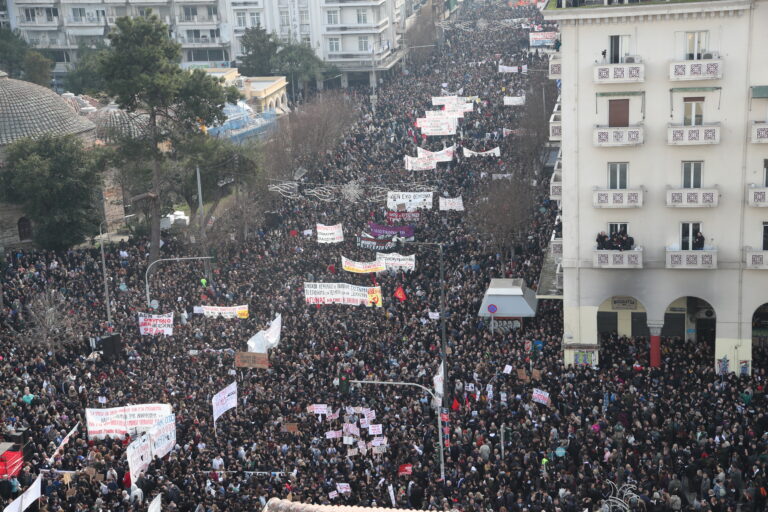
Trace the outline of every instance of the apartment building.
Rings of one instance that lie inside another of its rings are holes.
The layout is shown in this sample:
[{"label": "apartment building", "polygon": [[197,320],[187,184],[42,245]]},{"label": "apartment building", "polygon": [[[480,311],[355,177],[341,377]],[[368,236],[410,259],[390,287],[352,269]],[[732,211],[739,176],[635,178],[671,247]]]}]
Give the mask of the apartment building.
[{"label": "apartment building", "polygon": [[561,99],[549,123],[551,139],[560,141],[562,160],[553,190],[562,207],[562,240],[553,238],[563,275],[565,363],[598,363],[600,337],[609,332],[650,338],[652,365],[660,364],[661,337],[680,337],[692,344],[709,344],[717,371],[751,372],[752,342],[768,334],[768,89],[768,61],[764,50],[768,45],[768,0],[622,1],[550,0],[544,16],[560,25],[562,48],[550,61],[550,78],[561,79]]},{"label": "apartment building", "polygon": [[182,67],[229,67],[242,51],[239,40],[247,27],[261,26],[285,40],[299,41],[310,44],[320,58],[338,67],[344,73],[343,82],[353,72],[371,73],[375,69],[379,71],[390,69],[399,59],[399,38],[412,2],[405,0],[8,0],[8,14],[11,27],[18,30],[32,46],[49,50],[57,63],[55,74],[65,73],[68,63],[76,61],[78,45],[104,41],[116,18],[123,16],[145,16],[149,8],[168,24],[172,37],[182,45]]}]

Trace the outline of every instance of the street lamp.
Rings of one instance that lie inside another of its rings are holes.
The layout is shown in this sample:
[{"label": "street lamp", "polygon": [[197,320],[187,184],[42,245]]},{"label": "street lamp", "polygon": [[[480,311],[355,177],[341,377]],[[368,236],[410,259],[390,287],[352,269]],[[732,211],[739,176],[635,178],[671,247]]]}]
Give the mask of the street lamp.
[{"label": "street lamp", "polygon": [[432,397],[437,419],[438,436],[440,463],[440,470],[441,480],[445,482],[444,451],[442,421],[440,410],[440,406],[437,395],[428,388],[422,385],[415,383],[396,381],[354,380],[350,380],[349,383],[364,384],[400,386],[410,386],[419,388],[426,392]]},{"label": "street lamp", "polygon": [[152,266],[160,262],[169,261],[197,260],[209,260],[214,258],[210,256],[204,256],[202,257],[188,257],[168,258],[164,258],[158,259],[153,262],[149,264],[145,272],[145,280],[146,298],[147,306],[151,308],[150,303],[151,302],[150,295],[150,290],[148,280],[148,275],[150,270]]}]

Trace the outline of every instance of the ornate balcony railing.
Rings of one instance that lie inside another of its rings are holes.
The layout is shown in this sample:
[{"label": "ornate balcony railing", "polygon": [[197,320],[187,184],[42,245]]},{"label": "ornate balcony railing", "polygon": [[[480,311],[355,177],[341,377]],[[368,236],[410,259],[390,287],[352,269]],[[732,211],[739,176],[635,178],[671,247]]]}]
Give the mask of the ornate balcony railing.
[{"label": "ornate balcony railing", "polygon": [[631,62],[612,64],[595,64],[593,68],[593,79],[594,83],[599,84],[629,83],[642,83],[645,79],[645,73],[644,64],[640,61],[640,57],[626,57],[633,61]]},{"label": "ornate balcony railing", "polygon": [[595,126],[593,133],[593,145],[600,147],[607,147],[630,146],[643,144],[644,140],[644,127],[640,125],[624,127],[615,127]]},{"label": "ornate balcony railing", "polygon": [[668,145],[689,145],[720,144],[720,123],[711,123],[707,124],[694,126],[680,125],[668,125],[667,138]]},{"label": "ornate balcony railing", "polygon": [[718,252],[716,248],[706,248],[702,250],[679,250],[671,248],[666,248],[666,268],[673,269],[717,269],[717,254]]},{"label": "ornate balcony railing", "polygon": [[598,208],[639,208],[643,206],[644,196],[644,192],[642,188],[636,188],[632,189],[595,189],[593,192],[593,207]]},{"label": "ornate balcony railing", "polygon": [[595,249],[593,252],[593,267],[597,268],[614,269],[626,269],[643,268],[643,247],[635,247],[634,249],[626,251],[610,250],[601,250]]},{"label": "ornate balcony railing", "polygon": [[719,203],[719,188],[713,188],[679,189],[667,189],[666,194],[666,206],[671,207],[717,207]]},{"label": "ornate balcony railing", "polygon": [[674,81],[707,80],[719,79],[722,78],[723,68],[723,61],[720,59],[710,59],[696,60],[674,61],[669,63],[669,80]]}]

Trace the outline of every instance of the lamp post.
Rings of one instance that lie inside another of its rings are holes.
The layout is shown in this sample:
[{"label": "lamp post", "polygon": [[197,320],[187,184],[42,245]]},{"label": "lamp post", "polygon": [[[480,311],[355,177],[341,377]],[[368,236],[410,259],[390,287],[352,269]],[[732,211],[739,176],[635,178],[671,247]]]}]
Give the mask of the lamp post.
[{"label": "lamp post", "polygon": [[349,383],[398,386],[410,386],[419,388],[427,393],[432,397],[435,408],[435,412],[437,417],[438,441],[439,445],[440,469],[440,474],[443,481],[445,480],[444,453],[443,435],[442,428],[442,422],[440,410],[440,404],[437,395],[428,388],[422,385],[415,383],[396,381],[354,380],[350,380]]},{"label": "lamp post", "polygon": [[102,226],[105,224],[106,220],[101,222],[99,226],[100,248],[102,269],[104,290],[107,321],[108,327],[111,327],[112,321],[109,292],[105,260],[104,243]]},{"label": "lamp post", "polygon": [[202,257],[188,257],[168,258],[164,258],[158,259],[153,262],[149,264],[145,272],[145,280],[146,298],[147,306],[150,307],[150,290],[148,280],[148,275],[150,270],[152,266],[160,262],[169,261],[199,260],[209,260],[214,258],[210,256],[204,256]]}]

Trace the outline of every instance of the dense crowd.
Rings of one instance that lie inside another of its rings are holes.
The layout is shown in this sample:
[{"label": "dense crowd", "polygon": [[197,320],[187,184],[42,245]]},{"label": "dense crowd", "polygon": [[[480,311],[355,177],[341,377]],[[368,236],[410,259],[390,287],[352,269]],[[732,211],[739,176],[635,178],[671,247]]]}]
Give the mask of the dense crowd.
[{"label": "dense crowd", "polygon": [[[382,203],[285,199],[274,212],[279,225],[257,227],[245,242],[231,241],[218,247],[214,275],[202,282],[202,266],[195,262],[163,265],[151,277],[152,297],[159,302],[159,312],[175,312],[174,336],[138,336],[136,313],[146,312],[143,281],[148,249],[145,239],[134,239],[105,248],[115,331],[121,333],[126,353],[113,361],[90,357],[89,339],[107,332],[98,251],[11,251],[3,278],[0,342],[0,418],[5,432],[27,427],[33,448],[20,474],[0,488],[0,504],[4,505],[44,472],[40,511],[142,511],[157,493],[163,493],[163,509],[195,512],[255,510],[275,496],[311,503],[392,507],[447,510],[524,512],[598,510],[611,492],[609,481],[634,484],[639,504],[651,510],[764,510],[768,448],[765,384],[766,352],[756,347],[753,376],[716,376],[707,349],[679,340],[665,340],[662,369],[647,368],[647,340],[609,337],[602,344],[600,368],[564,366],[560,349],[562,310],[559,301],[539,301],[537,315],[516,330],[492,332],[478,314],[483,293],[492,277],[519,277],[535,289],[550,234],[559,228],[556,206],[547,199],[548,185],[528,147],[503,131],[521,129],[522,109],[502,106],[502,96],[527,90],[531,75],[545,69],[545,59],[526,49],[527,27],[512,30],[446,30],[446,45],[410,73],[392,77],[379,90],[375,113],[361,102],[362,119],[308,181],[343,184],[351,180],[405,189],[415,173],[403,170],[402,155],[415,155],[417,145],[433,150],[452,144],[478,151],[501,147],[501,158],[460,158],[423,179],[445,197],[463,196],[469,205],[497,173],[518,181],[536,177],[534,217],[511,257],[466,221],[467,212],[421,210],[415,240],[445,243],[447,342],[445,479],[440,478],[435,411],[428,395],[412,388],[353,387],[345,393],[338,379],[406,381],[431,387],[440,362],[440,324],[428,314],[440,310],[439,255],[435,247],[404,244],[399,253],[416,255],[416,271],[379,273],[374,279],[385,295],[383,307],[308,306],[302,293],[305,280],[372,284],[374,278],[341,271],[340,256],[370,262],[375,252],[357,247],[353,238],[372,220],[384,224],[386,209]],[[88,440],[84,427],[84,409],[156,402],[171,404],[177,420],[177,447],[132,482],[124,455],[130,439]],[[25,304],[44,288],[63,293],[83,341],[44,349],[19,343],[15,333],[26,328]],[[423,140],[412,124],[443,89],[481,98],[456,137]],[[372,408],[387,440],[385,452],[349,455],[349,446],[324,434],[358,418],[345,407]],[[280,345],[270,351],[270,369],[234,370],[233,355],[278,312],[284,317]],[[536,8],[465,2],[460,15],[467,22],[521,18],[543,23]],[[239,385],[239,405],[212,424],[211,397],[235,379]],[[193,313],[197,305],[250,305],[249,319],[212,318]],[[339,222],[344,224],[345,242],[321,246],[303,230]],[[162,257],[186,255],[185,242],[165,236]],[[77,421],[81,430],[49,464],[47,459]],[[310,404],[326,404],[341,417],[333,420],[307,412]],[[529,75],[497,73],[499,58],[507,65],[529,65]],[[534,386],[550,392],[550,406],[531,401]],[[349,483],[352,492],[333,495],[338,483]],[[397,475],[403,464],[412,464],[412,474]],[[402,285],[405,301],[391,296]],[[288,423],[297,423],[298,432],[285,432]],[[526,352],[526,341],[538,348]]]}]

